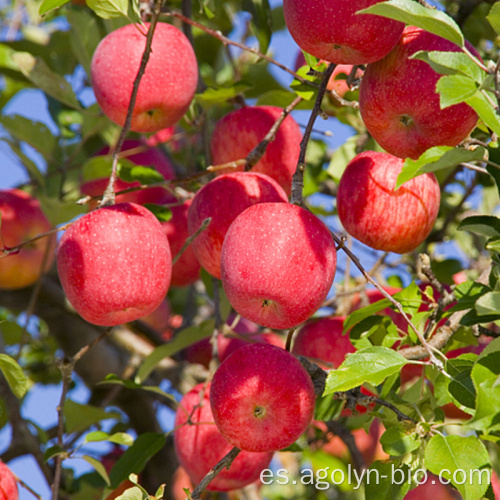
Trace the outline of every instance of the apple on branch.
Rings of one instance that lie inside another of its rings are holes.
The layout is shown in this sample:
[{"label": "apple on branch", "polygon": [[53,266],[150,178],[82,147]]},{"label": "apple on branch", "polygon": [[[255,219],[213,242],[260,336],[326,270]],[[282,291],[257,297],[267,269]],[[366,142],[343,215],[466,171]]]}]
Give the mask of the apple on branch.
[{"label": "apple on branch", "polygon": [[[177,27],[160,21],[155,28],[149,60],[141,80],[133,113],[130,129],[136,132],[155,132],[173,125],[180,120],[187,110],[193,98],[198,80],[198,65],[194,51],[186,36]],[[149,23],[143,25],[129,24],[110,33],[100,42],[93,55],[91,63],[91,74],[92,86],[98,103],[106,116],[119,125],[124,126],[135,79],[139,69],[146,44],[146,36]]]}]

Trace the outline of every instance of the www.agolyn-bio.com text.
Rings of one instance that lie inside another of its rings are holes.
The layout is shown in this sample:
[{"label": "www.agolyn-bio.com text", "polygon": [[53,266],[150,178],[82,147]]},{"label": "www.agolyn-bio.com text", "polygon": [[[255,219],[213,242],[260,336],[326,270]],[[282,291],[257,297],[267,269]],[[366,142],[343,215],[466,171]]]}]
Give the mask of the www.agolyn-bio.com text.
[{"label": "www.agolyn-bio.com text", "polygon": [[452,483],[456,485],[469,484],[490,484],[491,472],[486,469],[473,469],[467,471],[458,469],[452,472],[447,469],[443,469],[436,475],[429,476],[427,471],[423,469],[418,469],[410,473],[391,464],[391,472],[383,475],[378,469],[367,469],[359,472],[348,463],[347,469],[332,469],[328,467],[316,470],[306,469],[301,470],[299,476],[290,477],[289,473],[285,468],[274,471],[270,469],[264,469],[260,475],[261,482],[266,485],[276,483],[281,485],[296,484],[313,485],[320,490],[327,489],[333,485],[339,485],[346,482],[358,490],[362,484],[378,484],[390,478],[391,484],[401,485],[405,482],[416,485],[425,483],[428,479],[431,483],[435,484],[439,482],[445,485]]}]

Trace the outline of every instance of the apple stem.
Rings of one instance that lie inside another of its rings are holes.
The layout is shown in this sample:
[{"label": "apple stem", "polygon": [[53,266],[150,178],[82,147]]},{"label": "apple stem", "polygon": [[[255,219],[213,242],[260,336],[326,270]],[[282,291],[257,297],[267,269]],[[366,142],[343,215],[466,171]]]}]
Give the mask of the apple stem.
[{"label": "apple stem", "polygon": [[300,152],[296,170],[292,179],[291,203],[301,206],[303,205],[303,198],[302,194],[304,183],[304,173],[306,166],[305,161],[307,145],[308,145],[315,121],[317,117],[321,112],[321,106],[323,98],[325,94],[328,82],[336,66],[335,64],[330,64],[323,74],[323,78],[320,85],[314,106],[304,133],[303,138],[300,144]]},{"label": "apple stem", "polygon": [[212,345],[212,358],[210,362],[210,369],[211,373],[215,372],[215,371],[220,363],[218,339],[221,332],[222,324],[222,320],[220,311],[220,307],[219,286],[220,282],[217,278],[213,277],[212,280],[214,311],[215,323],[214,330],[211,337],[210,341]]},{"label": "apple stem", "polygon": [[138,71],[134,81],[126,117],[125,121],[118,140],[113,152],[112,170],[108,184],[105,190],[101,201],[98,205],[101,207],[115,204],[115,191],[114,189],[117,177],[118,163],[118,155],[121,150],[130,127],[133,113],[139,89],[140,82],[144,74],[150,56],[153,37],[160,13],[162,4],[161,0],[156,0],[155,6],[147,34],[146,44]]},{"label": "apple stem", "polygon": [[201,495],[208,485],[224,468],[228,468],[235,459],[241,450],[235,447],[234,447],[213,467],[196,487],[193,491],[191,495],[191,500],[201,500]]}]

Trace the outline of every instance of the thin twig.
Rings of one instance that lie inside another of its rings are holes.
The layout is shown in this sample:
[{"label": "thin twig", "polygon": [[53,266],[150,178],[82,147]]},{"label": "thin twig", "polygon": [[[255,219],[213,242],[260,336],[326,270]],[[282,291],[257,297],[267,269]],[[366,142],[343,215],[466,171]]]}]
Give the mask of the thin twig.
[{"label": "thin twig", "polygon": [[196,237],[208,227],[212,220],[209,216],[209,218],[204,219],[202,223],[196,232],[191,236],[187,238],[183,246],[182,247],[172,260],[172,267],[177,262],[184,252]]},{"label": "thin twig", "polygon": [[360,473],[366,468],[366,463],[363,456],[358,447],[352,432],[339,422],[333,420],[325,422],[325,423],[329,432],[338,437],[346,446],[349,451],[355,469]]},{"label": "thin twig", "polygon": [[300,145],[300,152],[296,170],[292,179],[291,203],[301,206],[303,205],[303,199],[302,194],[304,182],[305,160],[307,147],[315,121],[321,110],[321,106],[328,82],[335,68],[336,64],[330,64],[328,68],[324,72],[320,87],[317,94],[315,103],[312,111]]}]

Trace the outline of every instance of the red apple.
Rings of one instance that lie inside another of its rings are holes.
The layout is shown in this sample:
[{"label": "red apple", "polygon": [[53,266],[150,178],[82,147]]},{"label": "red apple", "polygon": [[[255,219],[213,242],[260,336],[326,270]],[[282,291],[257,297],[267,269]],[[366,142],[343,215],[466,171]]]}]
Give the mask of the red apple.
[{"label": "red apple", "polygon": [[299,331],[294,341],[292,352],[297,355],[301,355],[319,360],[321,365],[325,365],[329,368],[338,368],[342,363],[348,353],[356,352],[350,340],[348,334],[342,335],[345,317],[322,317],[307,322]]},{"label": "red apple", "polygon": [[[211,146],[212,164],[219,165],[246,158],[250,151],[261,142],[284,110],[273,106],[247,106],[230,113],[217,122],[211,140]],[[277,132],[273,141],[269,143],[265,153],[259,162],[250,171],[266,174],[273,178],[285,191],[289,195],[291,191],[291,182],[296,169],[300,151],[300,143],[302,139],[302,134],[296,121],[289,115],[285,119]],[[234,169],[218,171],[221,173],[234,171]],[[245,166],[240,166],[236,170],[242,171]]]},{"label": "red apple", "polygon": [[90,323],[106,326],[113,326],[138,319],[154,311],[163,300],[169,287],[171,274],[171,256],[168,241],[159,222],[149,210],[137,204],[124,203],[101,208],[82,216],[67,229],[60,241],[57,254],[57,260],[59,275],[64,290],[70,302],[79,314]]},{"label": "red apple", "polygon": [[389,154],[371,151],[366,151],[359,154],[348,164],[339,183],[337,197],[337,206],[339,218],[346,231],[356,239],[375,249],[403,254],[414,250],[423,242],[430,232],[438,215],[440,200],[440,187],[433,173],[424,174],[410,180],[394,191],[397,178],[402,168],[403,161]]},{"label": "red apple", "polygon": [[365,14],[356,15],[356,12],[378,3],[383,0],[322,0],[314,3],[314,9],[308,0],[284,0],[283,4],[285,21],[292,37],[302,49],[318,58],[337,64],[366,64],[381,59],[392,49],[399,39],[404,27],[403,23],[378,16]]},{"label": "red apple", "polygon": [[257,452],[280,450],[289,446],[304,432],[311,421],[314,413],[315,399],[314,388],[310,377],[297,359],[287,351],[269,344],[250,344],[237,350],[220,365],[213,378],[210,398],[210,402],[215,422],[223,436],[233,445],[243,450]]},{"label": "red apple", "polygon": [[147,315],[140,318],[140,321],[145,324],[150,328],[154,330],[161,336],[164,341],[168,341],[172,338],[174,333],[171,327],[171,309],[170,304],[167,298],[165,298],[156,309]]},{"label": "red apple", "polygon": [[162,143],[168,142],[172,138],[175,133],[175,127],[169,127],[160,130],[149,137],[144,142],[149,146],[154,147]]},{"label": "red apple", "polygon": [[[210,397],[211,389],[210,385],[199,384],[182,398],[176,413],[174,437],[175,450],[180,464],[186,471],[194,484],[198,484],[203,478],[233,447],[222,435],[214,424],[210,403]],[[226,491],[240,488],[259,479],[261,471],[268,467],[273,455],[273,452],[255,453],[241,451],[228,469],[223,469],[209,484],[207,489],[214,491]]]},{"label": "red apple", "polygon": [[[17,189],[0,190],[0,256],[3,249],[13,248],[34,237],[51,229],[51,225],[42,211],[39,201],[33,198],[27,193]],[[56,243],[56,235],[38,240],[21,248],[19,252],[0,258],[0,289],[18,289],[32,285],[38,280],[43,271],[47,271],[51,266],[55,256],[54,251]],[[47,252],[45,267],[42,269],[46,252]]]},{"label": "red apple", "polygon": [[[162,223],[162,226],[167,236],[170,246],[173,259],[184,245],[189,235],[188,228],[188,210],[192,200],[188,200],[181,205],[171,207],[172,215],[170,220]],[[184,251],[180,257],[173,266],[171,284],[173,286],[186,286],[198,280],[201,266],[194,251],[191,243]]]},{"label": "red apple", "polygon": [[19,496],[17,482],[8,466],[3,462],[0,461],[0,500],[18,500]]},{"label": "red apple", "polygon": [[[148,147],[141,141],[133,139],[127,139],[123,145],[122,152],[127,160],[137,165],[151,167],[153,167],[167,180],[175,178],[175,171],[173,166],[168,157],[157,148]],[[174,198],[167,190],[161,187],[152,187],[145,189],[122,194],[116,197],[116,203],[128,202],[133,203],[137,203],[142,205],[147,203],[162,204],[172,202]],[[81,185],[80,189],[83,194],[93,197],[102,196],[109,182],[109,178],[97,178],[85,182]],[[137,181],[130,183],[118,178],[115,184],[115,193],[141,184]],[[97,153],[97,156],[109,155],[109,148],[106,147]],[[97,200],[93,200],[88,204],[91,210],[97,208]],[[145,149],[136,153],[127,154],[128,150],[131,152],[136,149]]]},{"label": "red apple", "polygon": [[[460,48],[453,43],[419,28],[407,26],[397,46],[383,59],[367,66],[360,87],[359,105],[362,118],[369,132],[382,148],[393,155],[403,158],[409,157],[416,159],[425,151],[434,146],[456,146],[474,129],[478,118],[476,113],[468,104],[462,103],[441,109],[439,95],[436,91],[436,84],[441,76],[426,62],[409,58],[418,51],[443,51],[460,52]],[[466,46],[474,55],[479,56],[476,50],[467,42]]]},{"label": "red apple", "polygon": [[264,174],[251,172],[235,172],[217,177],[211,181],[198,191],[193,200],[188,212],[188,228],[190,236],[196,233],[205,219],[210,217],[212,219],[207,229],[200,233],[195,239],[192,244],[193,249],[201,265],[214,277],[220,278],[220,254],[225,236],[230,225],[236,217],[248,207],[265,202],[287,202],[288,198],[283,190],[276,181]]},{"label": "red apple", "polygon": [[244,317],[266,327],[283,329],[295,327],[310,317],[321,305],[330,290],[336,270],[336,250],[330,231],[315,215],[300,207],[286,203],[262,203],[248,208],[233,221],[226,235],[221,254],[221,269],[222,283],[229,301],[235,310]]},{"label": "red apple", "polygon": [[[173,125],[180,120],[187,110],[195,93],[198,79],[198,67],[195,53],[186,36],[178,29],[172,25],[161,22],[156,25],[149,60],[140,84],[130,129],[137,132],[155,132]],[[119,125],[124,125],[134,82],[138,71],[146,44],[146,30],[150,27],[148,22],[143,26],[129,24],[110,33],[100,42],[94,53],[91,63],[91,74],[92,86],[98,103],[106,116]]]}]

